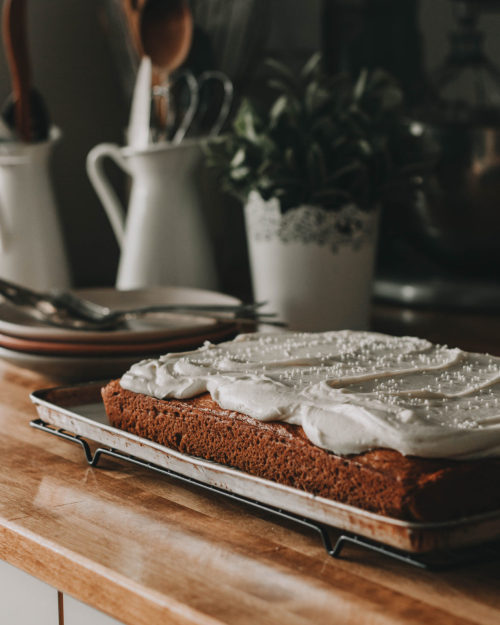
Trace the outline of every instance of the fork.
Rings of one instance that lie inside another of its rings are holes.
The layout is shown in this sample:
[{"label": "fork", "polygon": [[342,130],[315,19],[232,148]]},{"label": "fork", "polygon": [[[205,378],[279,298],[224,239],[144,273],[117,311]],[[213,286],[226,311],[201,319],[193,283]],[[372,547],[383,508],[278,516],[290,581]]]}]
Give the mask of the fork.
[{"label": "fork", "polygon": [[281,322],[270,319],[275,313],[259,313],[258,310],[265,302],[233,304],[171,304],[151,305],[128,309],[111,309],[68,292],[56,291],[49,293],[40,292],[0,279],[0,294],[14,305],[22,307],[23,311],[31,317],[49,324],[69,329],[88,330],[111,330],[121,325],[124,321],[151,313],[168,312],[181,312],[186,314],[217,313],[208,315],[212,318],[225,321],[241,321],[251,323],[265,323],[282,326]]}]

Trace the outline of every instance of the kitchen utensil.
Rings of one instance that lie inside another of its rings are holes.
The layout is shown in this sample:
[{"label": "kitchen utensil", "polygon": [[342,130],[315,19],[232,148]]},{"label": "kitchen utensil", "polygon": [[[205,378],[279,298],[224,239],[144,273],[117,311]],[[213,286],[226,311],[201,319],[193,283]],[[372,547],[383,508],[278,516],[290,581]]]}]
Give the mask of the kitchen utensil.
[{"label": "kitchen utensil", "polygon": [[[227,313],[236,317],[225,317],[226,321],[241,317],[250,322],[258,317],[257,310],[264,303],[252,303],[232,305],[228,304],[173,304],[151,305],[123,310],[113,310],[107,307],[80,297],[70,292],[62,292],[45,293],[26,288],[4,280],[0,280],[0,294],[12,303],[23,308],[23,310],[34,317],[55,325],[80,329],[101,330],[108,330],[118,326],[126,320],[152,313],[181,311],[184,315],[190,312],[197,313]],[[268,314],[264,317],[274,316]]]},{"label": "kitchen utensil", "polygon": [[[233,84],[223,72],[217,71],[205,71],[197,79],[190,70],[182,70],[173,77],[169,85],[170,111],[171,126],[169,136],[165,136],[164,129],[153,128],[151,135],[151,141],[156,142],[169,138],[173,145],[178,145],[188,134],[198,136],[206,136],[211,137],[219,134],[230,113],[234,93]],[[152,91],[153,97],[164,95],[164,86],[155,86]]]},{"label": "kitchen utensil", "polygon": [[[188,102],[187,106],[181,106],[179,102],[174,104],[174,98],[170,98],[170,104],[173,120],[174,118],[173,129],[173,136],[171,141],[173,145],[177,145],[183,140],[193,121],[199,106],[199,87],[198,82],[190,70],[185,70],[176,75],[171,87],[176,91],[179,91],[180,83],[185,83],[187,88]],[[180,116],[180,112],[183,108],[185,109],[183,114]],[[180,121],[177,119],[180,117]]]},{"label": "kitchen utensil", "polygon": [[[222,129],[230,113],[234,94],[233,82],[221,71],[212,70],[203,72],[198,78],[199,101],[200,103],[197,111],[196,120],[197,126],[195,130],[196,134],[210,137],[217,136]],[[218,98],[214,98],[213,87],[220,91]],[[215,99],[215,106],[213,103]]]},{"label": "kitchen utensil", "polygon": [[[110,344],[149,343],[162,341],[179,336],[200,335],[219,324],[213,319],[207,316],[204,311],[187,313],[177,312],[161,313],[130,319],[122,326],[108,331],[96,330],[81,330],[50,325],[25,313],[22,307],[12,303],[8,299],[0,298],[0,333],[33,341],[50,341],[56,343],[75,343]],[[216,291],[182,287],[162,286],[137,289],[120,290],[112,287],[79,288],[71,291],[84,298],[113,309],[125,309],[164,304],[232,305],[237,306],[242,303],[239,299]]]},{"label": "kitchen utensil", "polygon": [[131,109],[129,123],[127,131],[127,141],[129,146],[136,149],[140,149],[145,147],[149,144],[150,126],[152,67],[151,60],[148,56],[143,56],[138,71],[132,99]]},{"label": "kitchen utensil", "polygon": [[[189,105],[179,124],[175,123],[176,127],[172,140],[172,144],[178,144],[188,135],[211,137],[219,134],[230,113],[234,91],[233,84],[223,72],[213,70],[204,72],[196,79],[188,69],[175,76],[172,82],[172,93],[178,90],[178,83],[185,76],[189,75],[190,80],[186,80],[189,94]],[[179,103],[175,105],[175,115],[179,116],[179,111],[183,108]]]},{"label": "kitchen utensil", "polygon": [[79,297],[69,292],[62,292],[57,295],[57,304],[73,317],[88,323],[89,327],[99,327],[108,328],[117,326],[127,319],[136,318],[150,313],[181,312],[185,314],[190,312],[199,313],[224,313],[234,315],[229,320],[246,320],[251,321],[258,318],[268,318],[276,316],[272,313],[258,314],[257,309],[263,306],[265,302],[242,303],[236,306],[232,305],[215,304],[210,306],[193,304],[164,305],[152,305],[122,310],[111,309]]},{"label": "kitchen utensil", "polygon": [[[87,158],[87,172],[108,216],[121,249],[116,286],[121,289],[159,285],[188,286],[214,289],[217,283],[214,254],[204,214],[210,199],[203,196],[201,172],[204,159],[200,141],[186,140],[177,146],[166,143],[153,144],[142,150],[134,150],[113,144],[100,144],[91,150]],[[110,158],[133,179],[127,212],[123,207],[107,177],[103,166],[105,158]]]},{"label": "kitchen utensil", "polygon": [[191,46],[193,27],[193,22],[190,10],[185,0],[147,0],[142,10],[140,20],[140,31],[142,44],[144,51],[151,59],[156,71],[155,83],[158,88],[156,92],[156,112],[159,118],[159,125],[166,133],[173,123],[170,110],[169,83],[169,77],[185,60]]},{"label": "kitchen utensil", "polygon": [[13,93],[7,100],[2,115],[9,127],[15,128],[20,138],[26,142],[44,141],[48,138],[50,125],[47,111],[41,95],[31,86],[31,70],[28,49],[26,27],[26,0],[4,0],[2,22],[4,44],[8,63],[12,78]]}]

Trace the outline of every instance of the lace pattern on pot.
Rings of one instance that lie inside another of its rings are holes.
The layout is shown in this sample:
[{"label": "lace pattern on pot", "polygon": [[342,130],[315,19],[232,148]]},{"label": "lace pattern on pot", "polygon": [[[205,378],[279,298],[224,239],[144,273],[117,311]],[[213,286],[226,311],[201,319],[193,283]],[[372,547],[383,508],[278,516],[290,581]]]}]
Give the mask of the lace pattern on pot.
[{"label": "lace pattern on pot", "polygon": [[275,199],[265,202],[257,195],[251,194],[246,209],[247,227],[252,238],[259,241],[269,241],[276,238],[285,243],[299,242],[305,244],[314,244],[322,246],[327,246],[335,253],[340,246],[351,245],[355,250],[367,243],[373,243],[376,233],[377,218],[375,213],[368,213],[361,211],[355,204],[348,204],[340,210],[335,212],[326,210],[320,207],[303,205],[281,214],[278,201]]}]

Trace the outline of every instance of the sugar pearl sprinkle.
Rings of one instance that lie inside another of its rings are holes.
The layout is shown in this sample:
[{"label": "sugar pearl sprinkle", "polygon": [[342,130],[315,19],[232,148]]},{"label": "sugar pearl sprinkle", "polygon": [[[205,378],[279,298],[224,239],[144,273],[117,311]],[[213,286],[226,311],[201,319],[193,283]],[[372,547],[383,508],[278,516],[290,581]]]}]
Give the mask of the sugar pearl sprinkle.
[{"label": "sugar pearl sprinkle", "polygon": [[301,425],[312,443],[340,454],[359,453],[368,449],[382,447],[398,449],[401,453],[428,457],[475,458],[500,455],[500,359],[489,355],[468,353],[413,337],[397,337],[367,332],[340,331],[321,333],[244,334],[231,341],[217,345],[207,343],[196,351],[166,355],[157,360],[147,360],[136,364],[123,376],[121,383],[124,388],[160,398],[175,397],[182,399],[208,391],[223,408],[240,411],[261,420],[280,420]]}]

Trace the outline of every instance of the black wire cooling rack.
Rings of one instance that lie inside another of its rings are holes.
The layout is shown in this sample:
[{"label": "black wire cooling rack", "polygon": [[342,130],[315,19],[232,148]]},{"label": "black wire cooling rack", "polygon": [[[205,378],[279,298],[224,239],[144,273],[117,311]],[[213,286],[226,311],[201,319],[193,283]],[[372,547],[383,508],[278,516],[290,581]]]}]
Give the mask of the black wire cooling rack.
[{"label": "black wire cooling rack", "polygon": [[500,541],[485,543],[451,551],[442,551],[423,554],[410,553],[353,533],[342,531],[333,541],[331,536],[332,528],[315,521],[214,486],[199,481],[111,448],[99,447],[93,451],[85,438],[47,423],[40,418],[29,422],[32,427],[81,446],[88,464],[96,468],[101,458],[105,456],[121,460],[195,486],[206,491],[212,492],[255,509],[292,522],[315,531],[319,534],[325,551],[333,558],[339,558],[347,545],[355,545],[422,569],[437,571],[451,569],[456,567],[500,559]]}]

